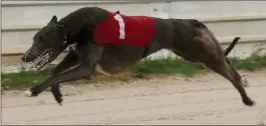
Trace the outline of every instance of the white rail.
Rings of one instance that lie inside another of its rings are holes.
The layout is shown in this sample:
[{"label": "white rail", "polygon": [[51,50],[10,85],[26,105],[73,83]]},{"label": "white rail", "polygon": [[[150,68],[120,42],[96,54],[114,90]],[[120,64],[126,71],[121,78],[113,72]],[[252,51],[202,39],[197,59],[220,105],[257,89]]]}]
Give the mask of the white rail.
[{"label": "white rail", "polygon": [[208,26],[215,34],[220,42],[224,44],[231,42],[235,35],[243,38],[240,41],[241,45],[237,45],[242,48],[235,49],[240,55],[244,54],[250,54],[254,44],[266,43],[266,10],[264,1],[188,1],[166,0],[114,0],[110,1],[96,0],[93,1],[3,1],[1,6],[2,8],[2,54],[13,54],[22,53],[32,44],[32,37],[36,32],[36,31],[47,23],[53,15],[57,15],[58,19],[79,8],[89,6],[98,6],[113,11],[121,10],[119,12],[131,15],[144,15],[165,18],[192,18],[200,20]]}]

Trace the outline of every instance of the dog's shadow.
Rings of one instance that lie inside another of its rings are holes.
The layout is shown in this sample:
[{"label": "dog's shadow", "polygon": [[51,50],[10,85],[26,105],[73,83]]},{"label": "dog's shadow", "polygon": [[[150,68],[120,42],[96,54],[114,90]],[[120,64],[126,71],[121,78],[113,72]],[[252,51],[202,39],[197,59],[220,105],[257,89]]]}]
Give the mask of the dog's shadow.
[{"label": "dog's shadow", "polygon": [[261,110],[258,116],[257,121],[257,125],[264,126],[265,125],[264,121],[266,120],[266,106],[262,109]]}]

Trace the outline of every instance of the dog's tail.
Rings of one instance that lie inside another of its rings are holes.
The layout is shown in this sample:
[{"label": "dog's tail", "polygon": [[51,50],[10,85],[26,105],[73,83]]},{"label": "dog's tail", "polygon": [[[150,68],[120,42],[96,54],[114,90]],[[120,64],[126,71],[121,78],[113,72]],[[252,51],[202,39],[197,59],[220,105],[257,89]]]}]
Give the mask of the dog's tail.
[{"label": "dog's tail", "polygon": [[241,37],[235,37],[233,41],[231,43],[226,49],[224,52],[224,55],[227,56],[231,51],[234,47],[240,38]]}]

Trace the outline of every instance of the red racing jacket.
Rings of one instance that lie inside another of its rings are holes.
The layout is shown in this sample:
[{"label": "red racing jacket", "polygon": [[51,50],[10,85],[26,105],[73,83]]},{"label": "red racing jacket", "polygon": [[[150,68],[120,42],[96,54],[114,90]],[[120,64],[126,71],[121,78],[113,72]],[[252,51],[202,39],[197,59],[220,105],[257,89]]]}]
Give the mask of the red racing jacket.
[{"label": "red racing jacket", "polygon": [[142,16],[124,16],[126,15],[110,12],[109,13],[107,17],[104,21],[103,21],[97,24],[95,28],[93,33],[93,37],[94,41],[98,44],[127,44],[139,46],[145,46],[149,44],[155,31],[155,22],[153,18],[152,17]]}]

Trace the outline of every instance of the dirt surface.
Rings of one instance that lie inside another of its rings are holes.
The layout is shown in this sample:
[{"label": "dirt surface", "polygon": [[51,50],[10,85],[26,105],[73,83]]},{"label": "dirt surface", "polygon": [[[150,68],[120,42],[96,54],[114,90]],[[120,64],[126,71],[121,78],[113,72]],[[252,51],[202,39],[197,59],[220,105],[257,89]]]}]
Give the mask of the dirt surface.
[{"label": "dirt surface", "polygon": [[243,72],[240,73],[246,75],[251,87],[246,88],[249,96],[257,103],[255,107],[248,107],[244,106],[238,93],[228,81],[221,77],[213,73],[206,74],[191,78],[181,77],[182,76],[154,77],[153,79],[139,80],[128,82],[100,82],[92,84],[74,85],[64,85],[61,92],[65,93],[63,106],[57,105],[49,92],[44,92],[37,97],[29,98],[23,96],[22,92],[16,91],[12,91],[4,92],[2,99],[2,123],[5,124],[65,124],[71,125],[78,124],[176,124],[180,125],[185,124],[196,124],[200,125],[221,124],[234,124],[253,125],[263,118],[266,123],[266,112],[264,112],[264,117],[259,117],[262,110],[266,111],[266,71],[262,71],[253,73]]}]

